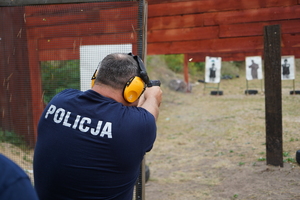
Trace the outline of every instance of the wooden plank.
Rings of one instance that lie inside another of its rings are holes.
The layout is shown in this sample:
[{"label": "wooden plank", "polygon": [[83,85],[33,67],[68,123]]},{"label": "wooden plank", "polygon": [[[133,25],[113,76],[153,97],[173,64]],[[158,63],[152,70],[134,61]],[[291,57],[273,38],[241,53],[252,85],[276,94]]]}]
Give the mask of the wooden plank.
[{"label": "wooden plank", "polygon": [[[11,131],[13,128],[9,110],[10,109],[9,102],[9,92],[7,89],[9,86],[9,82],[11,75],[11,74],[10,70],[8,66],[8,62],[11,51],[11,45],[8,43],[12,40],[7,39],[11,37],[12,27],[10,26],[11,20],[10,16],[11,16],[9,8],[5,7],[0,7],[0,27],[7,27],[7,29],[1,28],[0,29],[1,40],[0,41],[0,78],[1,82],[0,93],[0,126],[3,131]],[[5,19],[8,18],[9,20]]]},{"label": "wooden plank", "polygon": [[[224,52],[209,52],[205,53],[201,52],[197,53],[191,53],[187,54],[188,58],[192,58],[192,62],[205,62],[205,58],[206,56],[215,57],[222,57],[222,61],[245,61],[245,57],[250,56],[262,56],[264,59],[263,50],[256,50],[252,51],[250,50],[248,51],[228,52],[222,53]],[[296,59],[297,58],[300,58],[300,48],[282,48],[281,50],[281,54],[282,56],[287,55],[294,55]]]},{"label": "wooden plank", "polygon": [[293,55],[296,57],[294,58],[300,58],[300,47],[297,48],[293,47],[294,48],[283,47],[282,49],[281,47],[281,52],[282,56]]},{"label": "wooden plank", "polygon": [[30,28],[27,33],[29,39],[38,38],[54,38],[58,36],[61,37],[71,37],[89,35],[98,34],[128,32],[133,32],[134,34],[136,27],[137,29],[137,20],[135,19],[130,19],[126,20],[114,21],[110,23],[94,22],[96,23],[84,23],[65,25],[52,26],[46,27]]},{"label": "wooden plank", "polygon": [[[183,0],[148,0],[148,3],[149,5],[156,4],[171,3],[185,1]],[[188,0],[191,1],[199,1],[197,0]]]},{"label": "wooden plank", "polygon": [[25,141],[33,148],[35,142],[34,127],[32,116],[31,87],[29,79],[28,81],[29,73],[29,66],[27,50],[26,35],[26,30],[23,19],[24,7],[6,7],[4,8],[0,8],[0,27],[5,27],[5,29],[1,28],[0,32],[1,34],[0,47],[1,57],[0,62],[2,86],[0,90],[1,94],[1,100],[0,104],[1,110],[1,127],[4,132],[11,132],[24,137]]},{"label": "wooden plank", "polygon": [[300,33],[296,34],[283,34],[282,37],[282,43],[283,47],[300,47]]},{"label": "wooden plank", "polygon": [[206,56],[215,57],[221,57],[222,59],[222,61],[245,61],[245,57],[248,56],[262,56],[263,54],[263,50],[257,50],[255,51],[242,52],[240,51],[236,52],[232,52],[226,53],[228,52],[222,53],[222,52],[200,53],[191,53],[187,54],[188,56],[188,58],[192,58],[192,62],[205,62],[205,58]]},{"label": "wooden plank", "polygon": [[[39,53],[39,61],[43,61],[58,60],[75,60],[80,59],[80,52],[79,45],[77,48],[61,49],[50,49],[40,50]],[[133,52],[135,55],[137,54],[136,43],[132,43],[133,51]],[[101,45],[99,44],[94,42],[89,45]],[[118,44],[123,44],[121,43],[119,42]],[[125,43],[124,44],[129,44],[127,43],[129,42]]]},{"label": "wooden plank", "polygon": [[283,167],[283,157],[282,124],[282,109],[281,82],[281,58],[280,25],[273,25],[271,26],[266,26],[264,29],[264,66],[265,76],[264,80],[265,86],[265,95],[266,135],[266,152],[267,164],[277,166]]},{"label": "wooden plank", "polygon": [[254,50],[263,49],[263,36],[257,36],[255,37],[247,37],[235,38],[217,39],[207,40],[185,41],[172,42],[152,43],[148,43],[148,47],[147,49],[148,55],[172,54],[192,53],[199,52],[223,52],[238,51],[243,50],[245,51],[250,50]]},{"label": "wooden plank", "polygon": [[150,32],[152,30],[165,29],[183,28],[192,27],[199,27],[203,26],[203,14],[193,14],[191,15],[184,15],[172,16],[156,17],[148,18],[148,21],[147,28]]},{"label": "wooden plank", "polygon": [[40,50],[39,53],[39,61],[44,61],[61,60],[79,60],[80,58],[79,48],[75,48],[77,49],[64,49],[46,50]]},{"label": "wooden plank", "polygon": [[117,2],[119,3],[113,2],[104,2],[84,3],[64,4],[43,5],[35,6],[25,6],[25,9],[26,17],[36,15],[43,15],[53,13],[51,14],[64,13],[79,13],[84,11],[97,10],[104,9],[119,8],[129,6],[137,6],[137,2],[130,2],[126,1],[128,2]]},{"label": "wooden plank", "polygon": [[282,1],[274,0],[263,0],[265,1],[257,0],[238,0],[240,1],[234,0],[226,0],[228,1],[220,0],[201,0],[197,1],[186,1],[169,3],[149,5],[149,12],[148,17],[163,16],[168,16],[199,13],[209,12],[224,11],[235,10],[239,10],[254,9],[270,7],[283,7],[295,5],[297,4],[297,0],[286,0]]},{"label": "wooden plank", "polygon": [[118,8],[107,9],[103,9],[99,11],[99,17],[101,21],[109,21],[127,19],[136,19],[138,15],[138,7],[137,5],[133,7],[131,5],[129,8],[129,6],[121,8],[116,7]]},{"label": "wooden plank", "polygon": [[122,8],[107,9],[97,10],[91,10],[83,11],[76,13],[72,10],[68,12],[58,13],[51,13],[51,9],[47,12],[39,15],[29,16],[26,17],[26,24],[28,27],[49,26],[55,26],[65,24],[71,24],[86,23],[100,21],[112,21],[126,19],[136,19],[137,15],[137,7],[126,7]]},{"label": "wooden plank", "polygon": [[184,66],[183,68],[184,74],[184,80],[187,86],[186,91],[187,93],[191,92],[190,87],[189,79],[188,66],[189,60],[187,54],[184,54],[184,64],[183,62]]},{"label": "wooden plank", "polygon": [[[220,52],[207,52],[191,53],[187,54],[189,58],[193,58],[192,62],[204,62],[205,60],[205,56],[218,57],[222,57],[223,62],[224,61],[244,61],[246,56],[263,56],[263,50],[258,50],[254,51],[248,51],[240,52],[242,51],[226,53]],[[74,60],[79,59],[79,49],[53,49],[51,50],[40,50],[39,56],[39,60],[41,61],[58,60]],[[296,59],[297,58],[300,58],[300,48],[282,48],[282,55],[294,55]],[[137,54],[135,49],[134,51],[133,49],[134,54]],[[136,47],[136,44],[133,44],[133,47]]]},{"label": "wooden plank", "polygon": [[200,27],[188,28],[176,29],[160,30],[156,30],[148,31],[148,41],[149,43],[158,42],[167,42],[178,41],[195,40],[214,39],[218,38],[219,32],[219,27],[217,26],[214,26],[210,27]]},{"label": "wooden plank", "polygon": [[299,19],[300,17],[300,5],[294,5],[296,6],[282,7],[275,7],[265,8],[253,9],[234,11],[223,12],[207,13],[203,14],[204,20],[204,26],[208,26],[226,24],[234,24],[239,23],[256,22],[280,20],[284,20]]},{"label": "wooden plank", "polygon": [[34,105],[32,109],[33,115],[32,113],[34,127],[34,131],[35,137],[37,134],[37,127],[39,119],[43,111],[44,107],[41,78],[40,67],[38,57],[37,45],[37,41],[35,40],[28,40],[28,38],[27,37],[28,49],[28,53],[30,72],[30,78],[31,90],[32,105]]},{"label": "wooden plank", "polygon": [[29,27],[49,26],[67,24],[81,23],[88,22],[95,22],[99,20],[99,12],[97,11],[93,11],[89,12],[79,13],[73,14],[69,13],[49,14],[40,15],[36,16],[29,16],[25,18],[26,22],[26,26]]},{"label": "wooden plank", "polygon": [[78,49],[81,44],[82,40],[82,38],[80,37],[58,37],[60,38],[43,39],[39,39],[38,41],[38,45],[39,53],[43,50],[51,49]]},{"label": "wooden plank", "polygon": [[105,34],[88,36],[78,37],[63,37],[47,39],[39,39],[38,42],[38,50],[57,49],[75,49],[82,45],[90,45],[111,44],[121,44],[136,43],[137,39],[137,35],[131,32],[126,32],[128,33],[112,34]]},{"label": "wooden plank", "polygon": [[297,20],[292,20],[274,21],[268,22],[248,23],[236,24],[224,25],[220,25],[220,32],[219,36],[222,38],[223,37],[235,37],[248,36],[252,36],[263,35],[263,28],[264,26],[280,24],[282,28],[282,32],[283,34],[290,33],[299,33],[300,31],[300,19],[295,19]]},{"label": "wooden plank", "polygon": [[[36,138],[32,116],[32,111],[33,105],[31,101],[31,93],[32,89],[30,83],[28,79],[30,73],[29,70],[28,54],[27,47],[26,30],[23,18],[24,7],[14,7],[10,8],[11,12],[11,22],[12,32],[6,32],[11,35],[11,45],[12,51],[8,50],[6,45],[6,50],[10,53],[10,57],[8,62],[6,66],[11,73],[8,83],[10,96],[9,97],[11,117],[14,132],[24,137],[25,140],[29,146],[34,147]],[[5,19],[8,20],[8,17]]]}]

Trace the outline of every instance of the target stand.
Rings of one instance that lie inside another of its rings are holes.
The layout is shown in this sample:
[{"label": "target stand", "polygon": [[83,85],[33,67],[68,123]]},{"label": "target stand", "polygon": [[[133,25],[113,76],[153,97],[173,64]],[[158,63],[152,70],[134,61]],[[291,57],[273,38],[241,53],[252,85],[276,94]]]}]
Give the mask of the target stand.
[{"label": "target stand", "polygon": [[[207,86],[208,83],[204,82],[204,91],[203,91],[205,95],[205,92],[206,88],[210,88],[217,89],[212,91],[211,90],[210,95],[214,95],[218,96],[223,95],[223,91],[220,90],[220,82],[216,84],[218,85],[215,87],[211,86]],[[211,84],[213,84],[212,82]]]},{"label": "target stand", "polygon": [[[254,95],[258,94],[258,90],[253,89],[249,89],[249,83],[247,82],[249,82],[246,78],[246,86],[245,95]],[[263,95],[263,82],[261,78],[260,82],[261,88],[261,92]]]}]

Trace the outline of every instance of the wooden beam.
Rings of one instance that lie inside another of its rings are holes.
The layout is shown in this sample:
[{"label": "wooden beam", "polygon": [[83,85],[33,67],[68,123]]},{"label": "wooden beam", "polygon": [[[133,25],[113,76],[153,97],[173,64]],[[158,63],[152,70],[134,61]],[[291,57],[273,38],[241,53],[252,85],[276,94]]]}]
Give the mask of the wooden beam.
[{"label": "wooden beam", "polygon": [[[205,58],[206,56],[215,57],[222,57],[222,61],[245,61],[245,57],[250,56],[262,56],[264,59],[263,50],[250,50],[248,51],[228,52],[208,52],[202,53],[204,52],[195,53],[191,53],[187,54],[188,58],[193,58],[192,62],[205,62]],[[284,55],[294,55],[296,59],[297,58],[300,58],[300,48],[282,48],[281,50],[281,54]]]},{"label": "wooden beam", "polygon": [[254,9],[243,10],[223,12],[205,13],[203,17],[204,17],[204,26],[209,26],[225,24],[231,24],[256,22],[260,22],[264,21],[265,22],[277,20],[286,20],[299,19],[300,17],[300,5],[293,5],[295,6],[281,7],[273,7]]},{"label": "wooden beam", "polygon": [[227,52],[245,50],[243,51],[252,50],[256,50],[263,49],[263,40],[262,36],[257,36],[255,37],[250,37],[232,38],[220,39],[204,40],[186,41],[172,42],[152,43],[148,43],[148,50],[147,48],[148,55],[173,54],[191,53],[204,52]]},{"label": "wooden beam", "polygon": [[33,104],[32,110],[33,114],[32,115],[34,127],[35,140],[37,136],[37,125],[44,108],[44,104],[42,90],[42,86],[40,68],[40,64],[38,59],[37,42],[36,40],[28,40],[28,38],[27,37],[28,49],[28,55],[30,71],[30,74],[29,79],[30,77],[31,90],[32,106]]},{"label": "wooden beam", "polygon": [[192,27],[202,27],[203,25],[203,14],[189,14],[187,15],[165,16],[154,17],[148,18],[148,21],[147,28],[149,31],[153,30],[168,29],[185,28]]},{"label": "wooden beam", "polygon": [[[25,18],[27,27],[51,26],[55,26],[60,25],[86,23],[101,21],[110,22],[118,20],[122,20],[122,18],[131,19],[136,19],[136,15],[128,15],[128,11],[129,12],[137,13],[137,6],[133,7],[115,8],[109,8],[103,9],[106,7],[99,7],[97,11],[93,4],[88,4],[86,9],[79,7],[81,12],[72,10],[66,10],[63,12],[59,12],[55,9],[56,10],[51,9],[52,6],[46,6],[47,9],[43,9],[44,13],[38,15],[26,16]],[[27,7],[27,11],[31,11],[37,7]],[[94,8],[93,11],[89,9]],[[70,9],[70,5],[68,8]],[[100,4],[95,4],[98,5]]]},{"label": "wooden beam", "polygon": [[280,26],[278,25],[273,25],[271,26],[266,26],[264,29],[264,65],[265,77],[264,81],[265,85],[265,89],[266,131],[266,150],[267,164],[283,167],[283,157],[282,134],[282,107],[281,100],[282,102],[281,89],[281,67]]},{"label": "wooden beam", "polygon": [[205,62],[205,58],[206,56],[215,57],[221,57],[222,59],[222,61],[245,61],[245,57],[248,56],[261,56],[263,55],[263,51],[261,50],[257,50],[255,51],[243,52],[237,51],[239,52],[220,53],[222,52],[208,53],[191,53],[187,54],[188,56],[188,58],[193,58],[192,61],[193,62]]},{"label": "wooden beam", "polygon": [[189,76],[188,67],[189,59],[187,54],[184,54],[184,68],[183,66],[184,74],[184,80],[186,84],[187,88],[186,87],[186,92],[189,92],[187,93],[191,92],[190,89]]},{"label": "wooden beam", "polygon": [[219,37],[221,38],[226,37],[235,37],[248,36],[252,36],[263,35],[263,27],[265,26],[279,24],[281,25],[282,33],[282,34],[293,33],[300,33],[300,28],[299,23],[300,25],[300,19],[295,19],[297,20],[288,20],[276,21],[264,22],[250,23],[232,24],[220,25]]},{"label": "wooden beam", "polygon": [[300,47],[300,33],[298,34],[286,34],[282,35],[282,43],[283,47],[290,47],[294,48],[292,47],[296,48]]},{"label": "wooden beam", "polygon": [[136,43],[137,38],[136,33],[129,32],[125,33],[107,34],[94,35],[90,36],[74,37],[59,37],[48,39],[39,39],[38,42],[38,48],[39,50],[62,49],[74,49],[78,48],[82,45],[90,45],[111,44],[121,44]]},{"label": "wooden beam", "polygon": [[176,29],[160,30],[156,30],[148,31],[148,41],[149,43],[160,42],[172,42],[179,41],[196,40],[213,39],[217,39],[219,34],[219,27],[215,26],[211,26],[213,27],[200,27],[188,28]]},{"label": "wooden beam", "polygon": [[134,34],[137,28],[137,20],[135,19],[127,19],[129,20],[124,19],[126,20],[115,21],[108,23],[97,22],[87,23],[70,24],[66,25],[50,26],[45,27],[29,28],[28,31],[28,37],[29,39],[40,38],[54,38],[59,36],[60,37],[71,37],[92,35],[99,34],[117,33],[126,32],[131,32]]},{"label": "wooden beam", "polygon": [[99,11],[92,11],[90,12],[78,13],[70,14],[69,12],[56,14],[50,13],[46,13],[42,15],[32,16],[28,16],[25,18],[27,27],[31,27],[50,26],[55,26],[63,24],[83,23],[86,22],[95,22],[99,20]]},{"label": "wooden beam", "polygon": [[[104,2],[99,2],[92,1],[86,0],[82,0],[85,2],[80,3],[76,3],[76,0],[69,0],[67,1],[72,1],[74,2],[68,2],[73,4],[62,4],[56,5],[54,0],[50,0],[48,1],[50,5],[44,6],[30,6],[30,4],[26,6],[25,5],[25,9],[26,17],[36,15],[44,15],[49,12],[54,13],[75,13],[73,12],[79,13],[87,11],[105,9],[118,8],[132,6],[137,6],[137,2],[131,1],[132,2],[127,1],[121,2],[116,3],[116,2]],[[44,5],[46,5],[45,0],[35,0],[35,4],[39,1],[44,1],[39,4]],[[18,0],[21,1],[26,1],[24,0]],[[27,1],[31,1],[33,0],[29,0]]]},{"label": "wooden beam", "polygon": [[39,56],[38,60],[41,61],[61,60],[79,60],[80,58],[79,48],[75,48],[77,49],[64,49],[46,50],[40,50],[39,52]]},{"label": "wooden beam", "polygon": [[23,19],[24,7],[0,7],[0,27],[6,27],[0,29],[1,41],[0,53],[1,57],[0,66],[1,71],[0,76],[2,82],[2,86],[0,89],[0,107],[1,113],[0,126],[4,133],[9,132],[14,133],[20,136],[23,136],[28,145],[34,148],[35,140],[35,129],[36,125],[33,121],[33,114],[32,110],[36,105],[32,103],[32,94],[37,88],[36,86],[32,88],[30,77],[30,65],[28,60],[28,56],[26,36],[26,28]]},{"label": "wooden beam", "polygon": [[273,0],[263,0],[265,1],[257,0],[238,0],[240,1],[234,0],[226,0],[228,1],[220,0],[200,0],[196,1],[185,1],[168,3],[160,4],[155,4],[149,5],[149,12],[148,17],[164,16],[170,16],[188,14],[200,13],[209,12],[226,11],[233,10],[239,10],[256,9],[270,7],[281,7],[279,8],[295,5],[297,4],[297,0],[287,0],[283,1]]}]

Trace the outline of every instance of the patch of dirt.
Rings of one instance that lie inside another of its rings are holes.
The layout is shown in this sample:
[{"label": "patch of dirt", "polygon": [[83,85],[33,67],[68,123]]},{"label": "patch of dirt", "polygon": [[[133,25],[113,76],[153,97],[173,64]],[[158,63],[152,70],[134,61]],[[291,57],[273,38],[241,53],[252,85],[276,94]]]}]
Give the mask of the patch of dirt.
[{"label": "patch of dirt", "polygon": [[28,174],[32,181],[33,181],[33,150],[24,150],[16,146],[9,143],[0,143],[0,153],[4,155],[9,158],[17,164]]}]

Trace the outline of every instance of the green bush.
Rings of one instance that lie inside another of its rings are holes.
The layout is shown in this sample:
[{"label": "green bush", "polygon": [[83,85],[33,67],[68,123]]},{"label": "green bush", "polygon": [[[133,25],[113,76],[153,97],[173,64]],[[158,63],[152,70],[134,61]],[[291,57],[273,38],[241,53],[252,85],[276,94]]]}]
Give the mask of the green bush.
[{"label": "green bush", "polygon": [[44,96],[44,102],[47,103],[58,93],[63,90],[68,88],[79,89],[80,89],[80,67],[79,60],[70,60],[66,61],[50,61],[42,62],[41,65],[42,81],[42,85]]},{"label": "green bush", "polygon": [[181,73],[183,72],[184,56],[183,54],[173,54],[169,55],[165,55],[163,56],[168,67],[170,69],[176,73]]},{"label": "green bush", "polygon": [[0,142],[3,143],[9,143],[15,145],[19,147],[23,147],[26,146],[26,143],[22,136],[20,136],[16,134],[13,132],[8,131],[4,131],[0,130]]},{"label": "green bush", "polygon": [[[169,69],[176,73],[183,73],[184,63],[184,55],[182,54],[172,54],[170,55],[164,55],[163,57]],[[205,68],[205,63],[203,62],[188,62],[188,66],[189,72],[191,75],[196,75],[200,72],[204,72]]]}]

